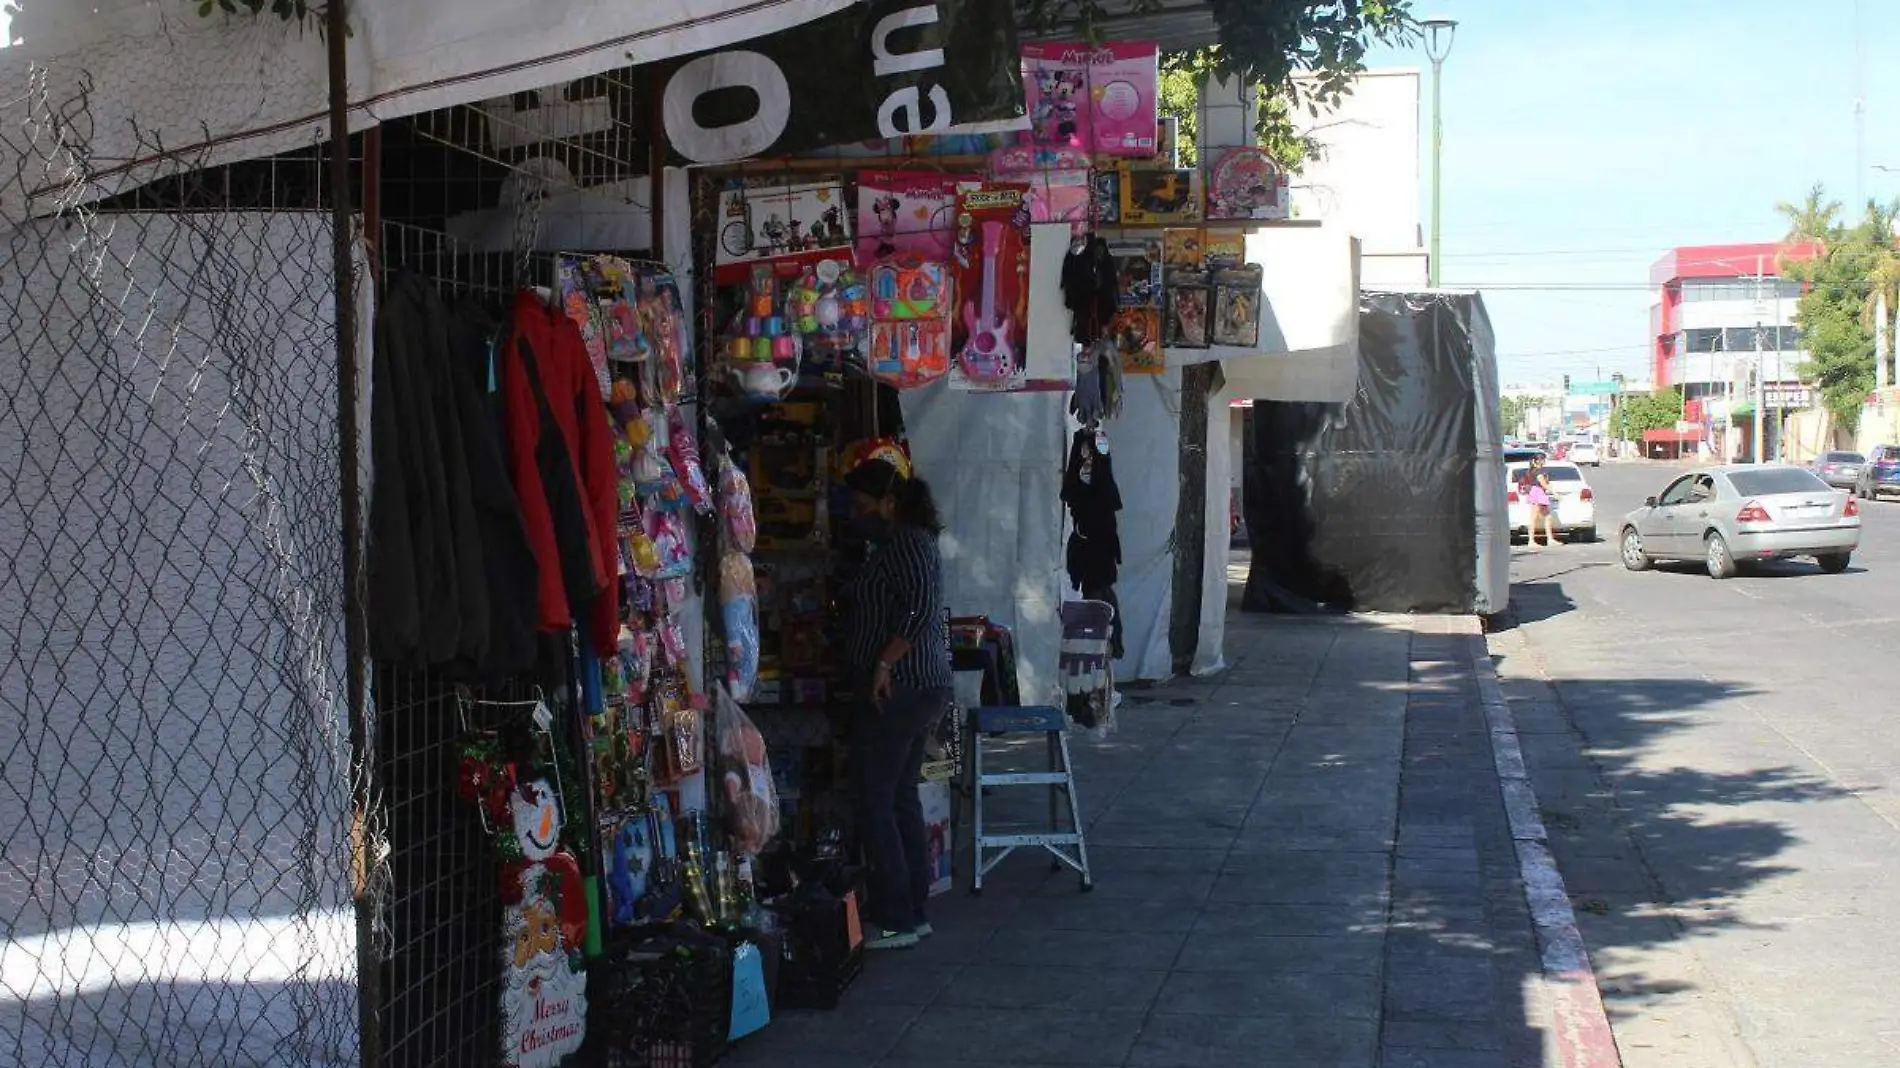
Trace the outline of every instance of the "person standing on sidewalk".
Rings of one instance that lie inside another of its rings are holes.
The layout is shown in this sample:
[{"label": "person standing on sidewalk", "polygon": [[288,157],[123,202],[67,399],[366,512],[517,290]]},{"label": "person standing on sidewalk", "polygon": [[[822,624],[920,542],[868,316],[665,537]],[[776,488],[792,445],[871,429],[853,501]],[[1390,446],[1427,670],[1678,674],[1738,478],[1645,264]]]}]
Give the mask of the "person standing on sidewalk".
[{"label": "person standing on sidewalk", "polygon": [[854,496],[853,522],[873,546],[872,555],[846,587],[848,658],[860,703],[853,723],[850,759],[855,789],[857,830],[870,870],[867,949],[907,949],[932,932],[924,912],[931,881],[930,856],[917,786],[929,738],[952,702],[952,678],[938,539],[942,526],[929,486],[880,456],[860,463],[843,480]]}]

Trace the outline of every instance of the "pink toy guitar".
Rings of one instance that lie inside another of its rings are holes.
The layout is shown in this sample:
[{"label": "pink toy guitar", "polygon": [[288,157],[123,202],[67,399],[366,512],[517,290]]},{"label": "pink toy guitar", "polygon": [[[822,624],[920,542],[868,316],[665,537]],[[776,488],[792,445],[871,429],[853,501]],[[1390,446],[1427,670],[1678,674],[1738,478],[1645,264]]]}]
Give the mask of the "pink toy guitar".
[{"label": "pink toy guitar", "polygon": [[1008,376],[1014,368],[1014,355],[1009,344],[1014,325],[1007,316],[999,316],[996,306],[996,283],[1004,225],[1000,220],[983,222],[984,271],[980,313],[973,302],[964,302],[963,320],[967,333],[967,342],[958,358],[966,375],[979,381],[996,382]]}]

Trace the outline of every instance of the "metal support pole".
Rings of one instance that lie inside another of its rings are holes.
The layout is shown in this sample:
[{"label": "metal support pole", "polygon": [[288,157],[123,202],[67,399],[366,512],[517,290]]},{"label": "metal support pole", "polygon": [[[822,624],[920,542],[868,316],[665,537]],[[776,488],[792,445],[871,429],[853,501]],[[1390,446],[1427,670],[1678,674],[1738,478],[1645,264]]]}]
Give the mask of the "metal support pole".
[{"label": "metal support pole", "polygon": [[1443,58],[1439,56],[1432,59],[1432,100],[1431,211],[1431,240],[1429,258],[1429,285],[1434,288],[1439,286],[1441,278],[1441,215],[1442,185],[1441,181],[1442,125],[1441,91]]},{"label": "metal support pole", "polygon": [[1766,462],[1763,437],[1766,394],[1766,365],[1761,322],[1757,319],[1755,331],[1755,391],[1753,443],[1754,463],[1761,464]]},{"label": "metal support pole", "polygon": [[373,747],[368,712],[367,639],[364,591],[362,488],[359,455],[362,431],[358,419],[360,377],[354,211],[350,151],[346,0],[328,0],[325,16],[329,90],[329,151],[327,166],[331,202],[339,469],[347,715],[350,752],[352,887],[357,945],[357,986],[360,1065],[373,1068],[381,1063],[380,978],[374,935],[377,904],[374,897],[376,852],[373,800]]}]

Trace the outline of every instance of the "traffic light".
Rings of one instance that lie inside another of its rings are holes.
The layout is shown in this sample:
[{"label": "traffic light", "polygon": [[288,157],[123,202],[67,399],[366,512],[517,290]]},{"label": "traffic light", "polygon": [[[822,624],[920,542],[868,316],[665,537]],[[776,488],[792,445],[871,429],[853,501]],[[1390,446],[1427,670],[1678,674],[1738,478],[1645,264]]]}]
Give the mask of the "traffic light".
[{"label": "traffic light", "polygon": [[1568,394],[1571,386],[1571,377],[1568,373],[1563,376],[1563,385],[1565,393]]}]

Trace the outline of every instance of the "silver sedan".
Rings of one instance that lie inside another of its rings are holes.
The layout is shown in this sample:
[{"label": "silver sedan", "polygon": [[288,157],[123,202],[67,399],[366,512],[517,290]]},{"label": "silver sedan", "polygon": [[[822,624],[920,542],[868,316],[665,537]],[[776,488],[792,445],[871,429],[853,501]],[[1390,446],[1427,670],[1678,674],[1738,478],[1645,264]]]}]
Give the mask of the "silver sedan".
[{"label": "silver sedan", "polygon": [[1731,578],[1742,564],[1811,555],[1828,574],[1845,571],[1859,542],[1861,523],[1858,507],[1852,496],[1837,491],[1808,469],[1788,466],[1737,465],[1707,469],[1682,476],[1623,520],[1619,544],[1623,564],[1632,571],[1647,570],[1657,560],[1700,560],[1715,579]]}]

